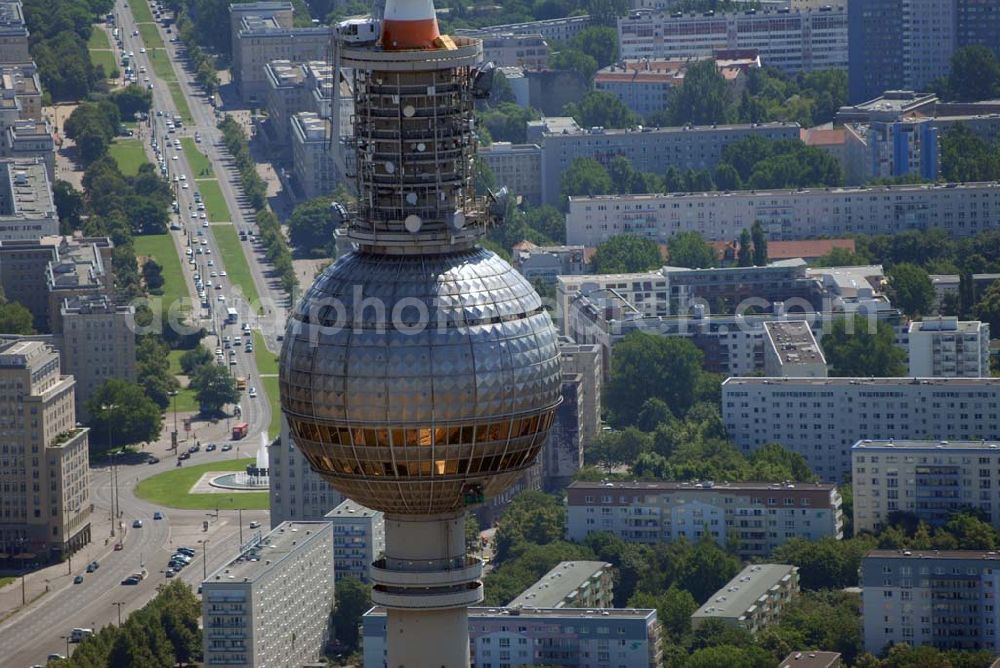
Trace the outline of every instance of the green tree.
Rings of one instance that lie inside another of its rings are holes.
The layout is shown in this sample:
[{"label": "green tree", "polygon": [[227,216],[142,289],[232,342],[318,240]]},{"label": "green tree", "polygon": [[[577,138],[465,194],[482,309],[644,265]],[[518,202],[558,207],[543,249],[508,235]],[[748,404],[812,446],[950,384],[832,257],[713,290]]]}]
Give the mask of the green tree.
[{"label": "green tree", "polygon": [[135,114],[149,112],[152,104],[152,92],[138,85],[132,84],[111,94],[110,99],[118,109],[119,114],[121,119],[130,119],[134,118]]},{"label": "green tree", "polygon": [[522,107],[512,102],[500,103],[497,107],[478,112],[479,120],[495,141],[507,141],[513,143],[525,143],[528,121],[538,120],[541,116],[536,109]]},{"label": "green tree", "polygon": [[180,365],[185,375],[193,376],[200,367],[211,364],[215,359],[211,351],[200,343],[197,347],[187,351],[180,356]]},{"label": "green tree", "polygon": [[618,33],[616,28],[607,26],[595,25],[585,29],[571,40],[571,45],[576,49],[594,58],[599,69],[618,61]]},{"label": "green tree", "polygon": [[769,481],[781,481],[788,480],[804,482],[817,481],[817,476],[811,471],[804,457],[800,454],[786,449],[775,442],[754,450],[749,459],[751,470],[749,477],[754,480]]},{"label": "green tree", "polygon": [[716,188],[723,191],[735,191],[742,189],[742,183],[738,172],[730,165],[726,163],[720,163],[717,167],[713,176],[713,180]]},{"label": "green tree", "polygon": [[190,382],[190,386],[195,390],[201,413],[206,414],[217,414],[225,404],[238,403],[240,396],[234,379],[227,369],[210,363],[199,368]]},{"label": "green tree", "polygon": [[560,540],[565,532],[565,511],[561,503],[557,498],[538,492],[524,492],[515,498],[498,522],[494,540],[497,562],[502,563],[511,558],[521,555],[528,544],[545,545]]},{"label": "green tree", "polygon": [[984,46],[975,45],[962,47],[954,51],[951,60],[951,68],[947,81],[947,92],[953,100],[965,102],[993,99],[1000,96],[1000,63],[992,50]]},{"label": "green tree", "polygon": [[927,271],[920,267],[909,263],[901,263],[891,267],[888,272],[889,283],[893,294],[893,301],[906,315],[915,316],[928,314],[932,311],[936,298],[934,289]]},{"label": "green tree", "polygon": [[360,644],[360,626],[364,613],[371,608],[371,592],[370,587],[351,577],[347,577],[338,581],[335,591],[335,603],[331,618],[335,638],[351,652],[357,650]]},{"label": "green tree", "polygon": [[81,215],[83,214],[85,205],[83,195],[68,182],[57,179],[53,188],[53,196],[60,222],[60,234],[70,234],[81,227]]},{"label": "green tree", "polygon": [[162,288],[165,282],[162,273],[162,266],[150,257],[142,264],[142,270],[143,280],[148,290],[153,294],[162,294]]},{"label": "green tree", "polygon": [[607,170],[598,162],[591,158],[580,157],[573,160],[568,168],[563,174],[561,184],[561,197],[568,202],[568,197],[585,195],[586,196],[610,194],[613,190],[613,185]]},{"label": "green tree", "polygon": [[312,256],[322,256],[332,244],[334,231],[337,220],[331,213],[331,199],[326,197],[320,197],[302,203],[296,206],[288,222],[289,235],[292,243]]},{"label": "green tree", "polygon": [[951,534],[957,540],[959,549],[966,550],[984,550],[991,551],[997,549],[998,539],[998,532],[988,523],[970,513],[965,512],[952,515],[942,529]]},{"label": "green tree", "polygon": [[719,668],[723,666],[727,668],[773,668],[775,661],[773,656],[760,647],[737,647],[729,645],[721,645],[697,650],[691,654],[683,664],[683,668]]},{"label": "green tree", "polygon": [[753,262],[754,266],[766,266],[768,263],[768,247],[767,234],[759,220],[755,221],[751,228],[751,235],[753,242]]},{"label": "green tree", "polygon": [[557,70],[566,70],[574,72],[584,81],[590,82],[599,68],[597,61],[593,56],[575,48],[562,48],[550,57],[550,68]]},{"label": "green tree", "polygon": [[829,332],[824,335],[821,343],[831,376],[851,377],[873,376],[878,377],[898,377],[906,375],[906,353],[895,344],[895,334],[891,325],[881,321],[875,322],[875,332],[870,331],[872,322],[856,319],[839,319],[834,321]]},{"label": "green tree", "polygon": [[668,405],[675,415],[683,416],[694,402],[694,389],[702,372],[702,352],[687,339],[660,337],[633,330],[614,348],[611,363],[611,378],[608,384],[606,404],[615,424],[625,426],[634,424],[642,407],[648,398],[658,398]]},{"label": "green tree", "polygon": [[683,86],[670,97],[668,115],[672,125],[685,125],[690,123],[697,125],[717,124],[729,122],[733,119],[733,108],[730,91],[725,80],[719,72],[713,59],[707,59],[689,65],[685,73]]},{"label": "green tree", "polygon": [[858,536],[852,539],[838,540],[831,538],[824,538],[817,540],[791,539],[774,550],[772,557],[774,563],[788,563],[797,565],[799,569],[800,582],[803,589],[815,590],[820,589],[841,589],[845,587],[857,586],[858,574],[863,556],[877,545],[877,540],[870,536]]},{"label": "green tree", "polygon": [[582,127],[628,128],[637,125],[640,121],[639,117],[624,104],[619,97],[613,94],[600,91],[591,91],[586,93],[580,102],[567,104],[563,114],[573,117]]},{"label": "green tree", "polygon": [[167,346],[161,339],[151,336],[143,336],[138,340],[136,352],[138,382],[145,394],[157,404],[160,409],[166,409],[170,402],[170,394],[178,388],[177,380],[170,372],[168,354],[169,350]]},{"label": "green tree", "polygon": [[715,251],[698,232],[689,231],[675,234],[668,240],[668,261],[671,266],[694,268],[706,268],[713,267],[718,263]]},{"label": "green tree", "polygon": [[566,243],[565,215],[553,206],[544,205],[526,210],[525,219],[527,225],[545,237],[557,243]]},{"label": "green tree", "polygon": [[159,406],[147,396],[139,385],[120,379],[112,378],[101,384],[87,402],[87,409],[90,417],[87,425],[91,427],[90,444],[92,451],[99,452],[106,450],[110,441],[112,447],[155,441],[160,435],[162,417]]},{"label": "green tree", "polygon": [[995,331],[1000,332],[1000,279],[991,284],[982,297],[975,305],[972,310],[973,314],[977,319],[990,324],[991,331]]},{"label": "green tree", "polygon": [[753,266],[753,250],[751,233],[748,229],[744,228],[741,233],[737,253],[737,264],[741,267],[748,267]]},{"label": "green tree", "polygon": [[36,333],[33,326],[33,317],[30,311],[18,302],[10,302],[0,299],[0,334],[7,334],[28,335]]},{"label": "green tree", "polygon": [[658,245],[651,240],[629,234],[619,234],[597,246],[592,261],[593,272],[600,274],[625,273],[648,271],[656,268],[662,265],[662,259]]},{"label": "green tree", "polygon": [[816,260],[812,266],[823,267],[856,266],[866,264],[866,259],[855,252],[843,247],[834,247],[830,252]]},{"label": "green tree", "polygon": [[975,134],[965,124],[956,124],[942,133],[940,144],[941,175],[944,180],[952,182],[990,181],[1000,179],[1000,142],[989,143]]}]

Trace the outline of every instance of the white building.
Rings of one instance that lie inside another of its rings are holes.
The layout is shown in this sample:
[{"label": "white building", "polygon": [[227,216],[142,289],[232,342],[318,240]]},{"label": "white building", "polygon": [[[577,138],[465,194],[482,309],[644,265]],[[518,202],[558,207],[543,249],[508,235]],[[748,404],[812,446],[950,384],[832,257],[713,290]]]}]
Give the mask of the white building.
[{"label": "white building", "polygon": [[1000,378],[787,378],[731,377],[722,383],[722,409],[725,426],[730,439],[746,453],[770,443],[778,443],[804,457],[813,471],[825,480],[842,480],[848,477],[851,465],[851,446],[861,439],[899,439],[903,440],[1000,438],[1000,423],[995,419],[1000,411]]},{"label": "white building", "polygon": [[612,564],[600,561],[563,561],[555,566],[537,581],[512,600],[506,607],[513,608],[539,608],[546,609],[569,608],[611,608],[613,604],[613,586],[614,582]]},{"label": "white building", "polygon": [[825,358],[808,323],[801,321],[773,321],[764,323],[764,376],[813,377],[827,377],[827,370]]},{"label": "white building", "polygon": [[[522,609],[469,607],[469,628],[471,651],[471,668],[484,668],[540,666],[572,666],[576,668],[657,668],[662,658],[660,643],[660,628],[655,610],[635,609]],[[363,616],[364,668],[386,668],[386,615],[384,609],[375,607]]]},{"label": "white building", "polygon": [[268,447],[270,485],[269,489],[271,528],[277,527],[281,522],[296,521],[320,521],[343,501],[343,497],[316,473],[311,468],[308,462],[292,442],[285,419],[282,415],[280,437],[272,442]]},{"label": "white building", "polygon": [[750,564],[691,615],[692,627],[696,628],[708,620],[719,620],[728,625],[742,627],[755,634],[768,625],[777,622],[783,608],[790,604],[799,592],[798,567],[790,564]]},{"label": "white building", "polygon": [[911,376],[922,377],[990,377],[990,324],[977,321],[959,321],[954,317],[939,318],[912,322],[909,328],[909,372]]},{"label": "white building", "polygon": [[363,506],[350,499],[345,499],[342,503],[324,517],[333,524],[334,553],[336,580],[352,577],[366,583],[370,582],[369,573],[371,564],[383,556],[385,548],[385,526],[383,513]]},{"label": "white building", "polygon": [[899,512],[910,513],[932,525],[944,524],[952,514],[971,508],[978,511],[996,527],[1000,527],[1000,498],[996,491],[1000,486],[1000,443],[989,441],[892,440],[860,440],[851,449],[853,477],[855,530],[875,531],[887,525],[890,513]]},{"label": "white building", "polygon": [[622,58],[680,59],[711,56],[714,49],[758,49],[764,66],[773,66],[791,73],[828,69],[846,69],[848,60],[848,15],[845,7],[825,7],[818,10],[803,10],[749,11],[726,14],[717,14],[635,11],[618,21],[619,44]]},{"label": "white building", "polygon": [[296,182],[305,200],[332,194],[339,177],[335,162],[334,147],[338,144],[331,139],[331,121],[321,117],[316,112],[300,112],[292,115],[290,120],[293,173]]},{"label": "white building", "polygon": [[739,554],[745,558],[765,556],[790,539],[817,540],[823,538],[843,538],[843,522],[840,494],[833,483],[794,483],[782,484],[762,482],[725,483],[665,482],[598,482],[576,481],[567,488],[567,539],[580,542],[593,532],[610,532],[628,542],[652,544],[683,539],[697,541],[706,535],[724,546],[735,535],[739,542]]},{"label": "white building", "polygon": [[710,240],[733,240],[743,231],[759,220],[772,240],[802,239],[826,236],[837,237],[855,234],[896,234],[907,230],[942,229],[953,237],[972,236],[991,228],[1000,217],[1000,183],[934,184],[847,188],[595,196],[570,198],[566,222],[567,243],[594,246],[624,232],[666,243],[676,232],[695,231]]},{"label": "white building", "polygon": [[508,142],[495,142],[487,146],[481,147],[478,152],[479,158],[493,173],[497,187],[506,186],[512,195],[518,195],[531,204],[536,205],[540,203],[542,198],[541,177],[542,154],[541,147],[536,144],[512,144]]},{"label": "white building", "polygon": [[0,241],[17,240],[34,240],[59,234],[59,221],[54,202],[46,162],[41,158],[0,160]]},{"label": "white building", "polygon": [[248,668],[269,668],[275,666],[299,666],[321,659],[326,642],[330,611],[334,600],[334,572],[332,524],[324,522],[284,522],[267,534],[254,536],[239,555],[211,574],[202,583],[204,665],[236,665]]}]

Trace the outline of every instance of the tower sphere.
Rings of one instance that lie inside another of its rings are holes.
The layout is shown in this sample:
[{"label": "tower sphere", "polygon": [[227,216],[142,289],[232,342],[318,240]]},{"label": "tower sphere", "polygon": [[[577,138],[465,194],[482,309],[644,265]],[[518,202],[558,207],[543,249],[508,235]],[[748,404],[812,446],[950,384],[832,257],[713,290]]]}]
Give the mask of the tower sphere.
[{"label": "tower sphere", "polygon": [[290,318],[281,355],[280,374],[281,403],[294,440],[315,470],[340,492],[366,506],[396,515],[429,515],[454,512],[504,490],[533,462],[545,441],[560,394],[560,368],[554,327],[532,285],[506,262],[488,250],[474,247],[457,252],[432,255],[388,255],[355,251],[343,257],[321,274]]}]

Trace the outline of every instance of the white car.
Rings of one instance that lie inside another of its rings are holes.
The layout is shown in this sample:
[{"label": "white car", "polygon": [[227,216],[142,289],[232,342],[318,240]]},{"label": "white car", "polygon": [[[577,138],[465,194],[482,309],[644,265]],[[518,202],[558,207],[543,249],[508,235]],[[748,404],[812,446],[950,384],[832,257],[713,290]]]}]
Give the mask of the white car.
[{"label": "white car", "polygon": [[224,287],[220,284],[217,284],[215,287],[216,290],[222,290],[223,288]]},{"label": "white car", "polygon": [[[210,267],[214,266],[214,260],[209,259],[207,264]],[[216,272],[213,272],[213,276],[215,273]]]},{"label": "white car", "polygon": [[201,240],[200,238],[200,243],[202,246],[207,245],[207,240],[203,238]]},{"label": "white car", "polygon": [[209,226],[208,221],[207,223],[207,219],[202,225],[203,228],[208,228]]},{"label": "white car", "polygon": [[144,54],[145,52],[146,54],[146,50],[143,46],[143,48],[140,48],[140,53]]},{"label": "white car", "polygon": [[210,274],[211,279],[212,278],[216,278],[218,274],[214,271],[213,270]]},{"label": "white car", "polygon": [[251,398],[256,398],[257,394],[255,387],[250,387],[248,392],[248,396]]},{"label": "white car", "polygon": [[181,174],[179,178],[180,178],[181,181],[187,181],[186,174]]},{"label": "white car", "polygon": [[218,299],[219,302],[225,302],[225,296],[220,294],[217,299]]},{"label": "white car", "polygon": [[222,277],[226,277],[227,276],[227,272],[225,271],[221,271],[219,275]]},{"label": "white car", "polygon": [[189,185],[185,182],[182,182],[181,187],[183,189],[189,189]]},{"label": "white car", "polygon": [[199,214],[201,219],[206,220],[207,220],[207,216],[205,212],[202,212]]},{"label": "white car", "polygon": [[174,155],[170,158],[175,161],[180,159],[179,158],[177,155]]}]

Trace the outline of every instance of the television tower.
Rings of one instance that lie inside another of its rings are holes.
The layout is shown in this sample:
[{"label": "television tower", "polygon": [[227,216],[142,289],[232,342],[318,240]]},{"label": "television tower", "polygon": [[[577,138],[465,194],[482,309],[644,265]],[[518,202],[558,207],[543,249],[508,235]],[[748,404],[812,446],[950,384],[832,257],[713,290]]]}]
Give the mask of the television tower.
[{"label": "television tower", "polygon": [[560,371],[555,329],[532,285],[505,261],[476,244],[491,225],[501,223],[507,204],[506,191],[477,197],[473,182],[476,148],[474,98],[488,96],[493,66],[482,66],[481,40],[440,35],[432,0],[387,0],[383,20],[349,20],[337,26],[337,58],[353,75],[353,163],[358,205],[348,222],[348,235],[358,249],[340,258],[317,279],[290,317],[281,355],[279,392],[293,441],[317,472],[346,497],[385,513],[386,556],[372,565],[373,602],[387,608],[389,668],[467,668],[470,662],[467,608],[482,601],[482,561],[466,554],[464,520],[467,509],[506,489],[533,463],[545,441],[560,397]]}]

